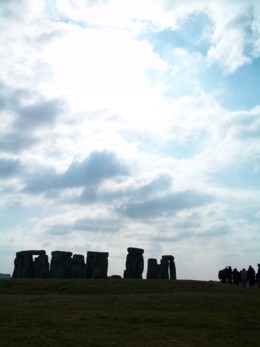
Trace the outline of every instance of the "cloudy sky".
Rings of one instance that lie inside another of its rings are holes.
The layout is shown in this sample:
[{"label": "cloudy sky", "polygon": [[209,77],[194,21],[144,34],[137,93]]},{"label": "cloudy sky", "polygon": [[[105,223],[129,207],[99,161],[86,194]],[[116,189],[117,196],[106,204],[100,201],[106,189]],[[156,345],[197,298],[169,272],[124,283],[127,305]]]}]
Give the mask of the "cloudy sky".
[{"label": "cloudy sky", "polygon": [[150,257],[159,259],[164,254],[175,255],[178,278],[193,279],[217,279],[217,270],[228,265],[240,268],[258,264],[260,259],[260,4],[258,0],[175,1],[171,0],[32,0],[0,0],[0,61],[0,104],[1,112],[0,135],[1,214],[0,257],[0,272],[12,274],[15,252],[28,249],[45,249],[49,255],[55,250],[65,250],[86,255],[87,251],[109,251],[109,275],[123,273],[128,246],[144,248],[145,264]]}]

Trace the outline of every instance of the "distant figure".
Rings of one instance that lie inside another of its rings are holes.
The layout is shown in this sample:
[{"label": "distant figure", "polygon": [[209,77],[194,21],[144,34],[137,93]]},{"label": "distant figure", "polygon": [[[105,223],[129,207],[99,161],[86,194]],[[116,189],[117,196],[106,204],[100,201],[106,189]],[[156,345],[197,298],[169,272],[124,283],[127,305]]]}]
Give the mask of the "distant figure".
[{"label": "distant figure", "polygon": [[232,270],[231,266],[230,266],[226,268],[227,280],[228,283],[231,284],[232,284]]},{"label": "distant figure", "polygon": [[258,268],[256,276],[256,280],[258,284],[258,287],[260,287],[260,264],[259,263],[257,264]]},{"label": "distant figure", "polygon": [[247,278],[247,272],[244,267],[241,272],[242,285],[245,286],[246,286]]},{"label": "distant figure", "polygon": [[251,265],[250,265],[247,271],[247,275],[249,283],[250,288],[251,287],[254,287],[255,281],[255,271]]},{"label": "distant figure", "polygon": [[238,285],[239,283],[239,279],[240,275],[238,270],[236,269],[238,268],[234,268],[234,269],[232,273],[233,280],[233,284]]}]

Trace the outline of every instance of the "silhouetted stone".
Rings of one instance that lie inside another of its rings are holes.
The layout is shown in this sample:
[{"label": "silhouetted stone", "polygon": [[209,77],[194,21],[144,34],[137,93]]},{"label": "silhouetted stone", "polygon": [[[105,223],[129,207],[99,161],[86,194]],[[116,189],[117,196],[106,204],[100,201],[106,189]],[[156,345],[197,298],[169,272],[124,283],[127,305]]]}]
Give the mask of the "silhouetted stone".
[{"label": "silhouetted stone", "polygon": [[148,259],[147,272],[147,279],[158,279],[159,277],[160,272],[160,268],[157,263],[157,259],[151,258]]},{"label": "silhouetted stone", "polygon": [[168,262],[168,260],[163,257],[162,258],[160,262],[160,271],[159,278],[162,279],[169,279]]},{"label": "silhouetted stone", "polygon": [[176,275],[176,266],[174,261],[174,257],[171,257],[173,258],[169,261],[170,265],[169,264],[170,270],[170,279],[172,280],[176,280],[177,276]]},{"label": "silhouetted stone", "polygon": [[85,278],[86,276],[86,266],[84,258],[84,256],[79,254],[74,254],[72,259],[71,268],[71,277],[74,278]]},{"label": "silhouetted stone", "polygon": [[51,264],[50,273],[51,277],[56,278],[67,278],[71,277],[71,258],[72,254],[71,252],[59,251],[54,251],[50,254],[52,254]]},{"label": "silhouetted stone", "polygon": [[[174,260],[174,257],[171,255],[164,255],[162,256],[161,265],[161,278],[169,279],[169,271],[170,273],[170,279],[172,280],[176,280],[176,268]],[[166,265],[167,267],[167,276],[166,273]]]},{"label": "silhouetted stone", "polygon": [[119,275],[111,275],[110,278],[113,279],[121,279],[123,278]]},{"label": "silhouetted stone", "polygon": [[26,251],[20,251],[16,253],[16,257],[14,262],[14,266],[13,277],[16,278],[33,278],[35,275],[35,269],[33,260],[33,256],[35,255],[42,256],[47,254],[44,250],[28,250]]},{"label": "silhouetted stone", "polygon": [[108,259],[109,253],[107,252],[97,252],[89,251],[87,252],[87,256],[86,277],[89,278],[99,279],[102,278],[107,278],[108,264]]},{"label": "silhouetted stone", "polygon": [[128,250],[127,248],[128,252],[126,259],[126,269],[124,272],[124,278],[131,278],[142,279],[142,275],[144,267],[144,263],[143,256],[144,250],[139,248],[129,247]]},{"label": "silhouetted stone", "polygon": [[40,254],[39,256],[35,258],[34,263],[34,277],[37,278],[45,278],[49,277],[49,265],[48,256],[45,254]]}]

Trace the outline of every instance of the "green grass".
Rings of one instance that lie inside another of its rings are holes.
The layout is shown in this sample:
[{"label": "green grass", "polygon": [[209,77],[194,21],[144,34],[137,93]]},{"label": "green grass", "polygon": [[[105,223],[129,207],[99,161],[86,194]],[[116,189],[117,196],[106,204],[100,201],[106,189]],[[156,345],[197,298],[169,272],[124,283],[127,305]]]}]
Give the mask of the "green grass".
[{"label": "green grass", "polygon": [[260,288],[243,288],[212,282],[187,281],[143,280],[104,280],[2,279],[0,283],[0,347],[35,346],[87,346],[92,347],[115,346],[188,346],[209,347],[236,346],[260,346]]}]

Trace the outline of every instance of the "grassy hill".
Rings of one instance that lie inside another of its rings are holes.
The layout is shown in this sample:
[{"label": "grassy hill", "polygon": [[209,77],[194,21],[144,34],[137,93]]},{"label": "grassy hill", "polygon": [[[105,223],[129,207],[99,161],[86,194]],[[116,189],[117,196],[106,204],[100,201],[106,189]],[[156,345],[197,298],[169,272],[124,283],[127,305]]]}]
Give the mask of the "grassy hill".
[{"label": "grassy hill", "polygon": [[0,347],[37,346],[86,346],[90,347],[117,346],[182,346],[215,347],[230,346],[260,346],[260,288],[246,288],[211,282],[189,281],[142,280],[104,280],[0,279]]}]

